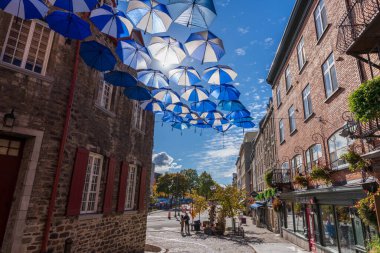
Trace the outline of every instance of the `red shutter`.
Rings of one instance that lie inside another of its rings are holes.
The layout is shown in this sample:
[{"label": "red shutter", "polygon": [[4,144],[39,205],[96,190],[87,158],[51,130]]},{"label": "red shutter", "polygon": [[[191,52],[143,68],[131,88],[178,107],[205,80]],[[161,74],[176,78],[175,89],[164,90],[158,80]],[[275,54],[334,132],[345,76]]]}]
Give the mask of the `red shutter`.
[{"label": "red shutter", "polygon": [[85,180],[87,164],[88,164],[89,151],[84,148],[78,148],[77,150],[75,162],[72,175],[71,184],[68,202],[67,209],[67,215],[72,216],[79,215],[81,206],[83,189]]},{"label": "red shutter", "polygon": [[114,157],[110,157],[109,160],[108,165],[108,169],[106,186],[104,198],[103,213],[106,214],[110,214],[112,211],[112,201],[114,181],[115,174],[116,160]]},{"label": "red shutter", "polygon": [[125,208],[126,192],[127,183],[128,171],[129,167],[127,163],[125,162],[123,162],[121,168],[120,178],[119,185],[119,197],[118,201],[117,210],[119,212],[123,212]]},{"label": "red shutter", "polygon": [[147,177],[147,170],[144,168],[142,168],[140,180],[139,198],[139,212],[144,212],[146,208],[145,204],[146,196]]}]

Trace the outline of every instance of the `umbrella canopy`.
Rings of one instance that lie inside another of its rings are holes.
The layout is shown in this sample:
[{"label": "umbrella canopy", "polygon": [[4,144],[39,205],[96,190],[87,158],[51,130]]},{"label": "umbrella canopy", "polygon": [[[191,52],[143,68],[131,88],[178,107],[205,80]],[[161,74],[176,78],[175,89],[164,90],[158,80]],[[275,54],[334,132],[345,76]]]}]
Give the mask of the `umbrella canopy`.
[{"label": "umbrella canopy", "polygon": [[242,119],[243,118],[250,117],[250,112],[248,110],[244,109],[236,111],[234,111],[230,113],[226,116],[227,119],[232,120]]},{"label": "umbrella canopy", "polygon": [[176,115],[172,112],[168,111],[165,111],[163,116],[162,119],[163,122],[183,122],[183,119],[180,117]]},{"label": "umbrella canopy", "polygon": [[147,69],[151,62],[151,59],[149,54],[147,48],[140,44],[134,40],[125,40],[123,41],[119,41],[116,48],[116,53],[119,57],[122,62],[127,65],[137,70]]},{"label": "umbrella canopy", "polygon": [[182,130],[187,129],[191,127],[191,124],[190,124],[186,122],[176,122],[171,125],[173,129],[174,128],[180,130]]},{"label": "umbrella canopy", "polygon": [[41,19],[46,16],[47,12],[48,12],[48,8],[44,3],[43,1],[39,0],[1,0],[0,3],[0,9],[14,16],[16,16],[22,19],[28,20],[31,19]]},{"label": "umbrella canopy", "polygon": [[104,4],[98,8],[91,11],[90,19],[99,30],[103,33],[115,38],[121,38],[130,36],[130,34],[133,28],[133,24],[127,19],[124,13],[108,5]]},{"label": "umbrella canopy", "polygon": [[239,111],[245,109],[244,105],[239,101],[238,100],[234,100],[228,101],[223,100],[219,102],[218,107],[218,108],[222,110],[227,111],[233,112],[234,111]]},{"label": "umbrella canopy", "polygon": [[223,114],[221,112],[217,111],[212,111],[208,112],[205,112],[201,114],[201,118],[208,120],[222,119],[223,118]]},{"label": "umbrella canopy", "polygon": [[213,102],[209,100],[204,100],[196,103],[192,103],[191,105],[191,109],[196,112],[200,113],[207,112],[211,111],[216,110],[217,105]]},{"label": "umbrella canopy", "polygon": [[183,48],[182,44],[175,39],[169,36],[156,36],[151,39],[150,46],[149,44],[148,49],[153,57],[164,64],[181,64],[181,62],[185,59],[186,55]]},{"label": "umbrella canopy", "polygon": [[190,124],[198,128],[203,128],[201,129],[210,128],[213,127],[207,123],[203,120],[201,119],[197,119],[199,120],[193,120],[189,121]]},{"label": "umbrella canopy", "polygon": [[156,33],[162,33],[167,31],[172,23],[172,19],[165,5],[158,2],[154,0],[133,0],[129,2],[127,11],[126,13],[128,17],[133,23],[137,27],[145,32],[153,34]]},{"label": "umbrella canopy", "polygon": [[192,33],[185,43],[185,46],[187,51],[191,57],[200,61],[203,63],[213,62],[217,62],[224,56],[225,52],[224,46],[222,40],[209,31],[201,31],[203,32]]},{"label": "umbrella canopy", "polygon": [[89,66],[100,71],[109,71],[113,69],[116,64],[116,60],[111,51],[109,48],[95,41],[85,41],[87,42],[82,42],[80,48],[80,54],[85,63]]},{"label": "umbrella canopy", "polygon": [[245,129],[254,128],[255,126],[255,124],[250,120],[252,120],[251,118],[247,118],[247,120],[244,120],[232,121],[232,124],[238,127],[245,128]]},{"label": "umbrella canopy", "polygon": [[212,0],[172,0],[170,7],[169,5],[171,11],[181,13],[177,17],[174,22],[188,27],[204,28],[207,29],[212,23],[216,16],[216,11],[215,6]]},{"label": "umbrella canopy", "polygon": [[171,104],[180,102],[180,98],[178,94],[176,92],[169,88],[161,88],[152,91],[152,94],[154,98],[164,103],[165,104]]},{"label": "umbrella canopy", "polygon": [[115,86],[127,87],[136,86],[137,84],[137,79],[127,72],[119,71],[111,71],[104,74],[104,79],[106,82],[111,84]]},{"label": "umbrella canopy", "polygon": [[229,124],[229,120],[226,120],[228,119],[221,117],[223,118],[209,119],[211,120],[207,119],[206,118],[206,122],[213,127],[222,126],[228,124]]},{"label": "umbrella canopy", "polygon": [[199,73],[192,67],[185,66],[181,66],[169,71],[169,81],[174,84],[182,86],[189,86],[194,85],[200,82],[201,80]]},{"label": "umbrella canopy", "polygon": [[203,73],[202,79],[210,84],[218,85],[223,84],[225,84],[231,82],[235,80],[237,76],[237,73],[228,66],[222,65],[216,65],[218,66],[211,67],[206,69]]},{"label": "umbrella canopy", "polygon": [[240,96],[240,92],[232,85],[228,84],[222,84],[220,85],[212,85],[210,88],[210,92],[213,97],[218,100],[238,100]]},{"label": "umbrella canopy", "polygon": [[156,88],[156,89],[166,87],[168,86],[168,80],[166,76],[160,71],[156,70],[149,69],[147,70],[139,71],[138,74],[138,80],[144,84],[149,87]]},{"label": "umbrella canopy", "polygon": [[66,10],[70,12],[89,12],[93,9],[94,9],[96,5],[99,2],[96,0],[49,0],[49,1],[53,6]]},{"label": "umbrella canopy", "polygon": [[184,100],[192,102],[199,102],[205,100],[206,100],[209,98],[209,94],[207,90],[202,86],[198,85],[193,85],[195,86],[190,86],[181,96]]},{"label": "umbrella canopy", "polygon": [[190,120],[194,120],[199,119],[199,115],[198,114],[194,112],[190,112],[190,113],[179,114],[178,116],[182,117],[183,119]]},{"label": "umbrella canopy", "polygon": [[67,38],[79,40],[83,40],[91,35],[90,24],[85,21],[75,14],[70,12],[58,11],[54,11],[46,17],[46,21],[51,29]]},{"label": "umbrella canopy", "polygon": [[217,131],[223,133],[229,130],[232,126],[233,125],[229,123],[225,123],[227,124],[224,124],[217,126],[214,127]]},{"label": "umbrella canopy", "polygon": [[181,102],[177,102],[177,103],[167,105],[166,108],[166,110],[170,111],[176,114],[185,114],[190,113],[190,110],[187,105],[186,105]]},{"label": "umbrella canopy", "polygon": [[152,96],[148,90],[142,87],[138,86],[133,86],[131,87],[126,87],[124,90],[124,95],[128,97],[129,99],[134,100],[141,101],[150,100]]},{"label": "umbrella canopy", "polygon": [[163,112],[164,110],[165,109],[163,104],[159,101],[158,101],[154,98],[143,102],[140,104],[141,108],[147,111],[150,111],[155,113],[159,112]]}]

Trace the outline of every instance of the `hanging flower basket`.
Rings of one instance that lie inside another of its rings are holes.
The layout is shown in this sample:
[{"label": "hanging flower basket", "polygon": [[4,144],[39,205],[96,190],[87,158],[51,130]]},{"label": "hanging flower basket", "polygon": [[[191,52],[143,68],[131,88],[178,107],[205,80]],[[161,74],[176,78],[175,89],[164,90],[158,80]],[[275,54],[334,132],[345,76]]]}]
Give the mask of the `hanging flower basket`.
[{"label": "hanging flower basket", "polygon": [[272,208],[273,208],[275,212],[280,212],[282,207],[282,202],[277,196],[275,199],[274,197],[272,204]]},{"label": "hanging flower basket", "polygon": [[366,225],[371,226],[377,227],[377,220],[375,206],[375,195],[379,195],[379,192],[375,193],[368,193],[367,197],[364,198],[358,201],[355,206],[357,208],[359,216]]},{"label": "hanging flower basket", "polygon": [[320,184],[328,185],[331,183],[330,172],[329,168],[320,166],[316,165],[318,166],[314,166],[310,174],[310,178],[314,184],[315,183],[317,185],[322,185]]},{"label": "hanging flower basket", "polygon": [[309,182],[308,178],[304,176],[299,175],[295,177],[294,180],[293,184],[298,188],[307,188]]}]

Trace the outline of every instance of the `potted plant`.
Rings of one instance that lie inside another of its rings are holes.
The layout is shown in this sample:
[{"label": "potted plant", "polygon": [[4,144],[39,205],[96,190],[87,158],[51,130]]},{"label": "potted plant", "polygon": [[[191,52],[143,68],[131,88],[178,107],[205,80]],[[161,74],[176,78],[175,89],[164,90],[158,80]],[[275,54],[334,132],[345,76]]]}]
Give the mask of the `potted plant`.
[{"label": "potted plant", "polygon": [[330,174],[329,168],[316,165],[316,167],[315,165],[310,173],[310,178],[313,182],[317,184],[317,185],[321,183],[321,182],[327,185],[331,183]]},{"label": "potted plant", "polygon": [[282,201],[277,197],[275,198],[274,198],[272,202],[272,206],[275,212],[280,212],[282,207]]},{"label": "potted plant", "polygon": [[297,186],[301,188],[306,188],[308,185],[308,178],[304,176],[300,175],[298,175],[294,178],[294,182],[293,183]]},{"label": "potted plant", "polygon": [[374,238],[368,243],[367,247],[367,251],[370,253],[376,253],[380,252],[380,237],[376,237]]},{"label": "potted plant", "polygon": [[350,171],[354,172],[361,169],[362,170],[368,171],[370,168],[370,162],[364,159],[355,151],[353,147],[348,148],[348,152],[342,155],[341,158],[342,159],[343,159],[349,163],[349,167]]},{"label": "potted plant", "polygon": [[358,201],[355,206],[357,209],[360,218],[362,219],[363,223],[369,226],[373,226],[377,227],[377,220],[375,206],[375,195],[379,195],[379,192],[375,193],[368,193],[366,197]]},{"label": "potted plant", "polygon": [[271,171],[267,171],[264,176],[264,180],[267,186],[270,187],[274,187],[273,180],[273,170],[269,170]]}]

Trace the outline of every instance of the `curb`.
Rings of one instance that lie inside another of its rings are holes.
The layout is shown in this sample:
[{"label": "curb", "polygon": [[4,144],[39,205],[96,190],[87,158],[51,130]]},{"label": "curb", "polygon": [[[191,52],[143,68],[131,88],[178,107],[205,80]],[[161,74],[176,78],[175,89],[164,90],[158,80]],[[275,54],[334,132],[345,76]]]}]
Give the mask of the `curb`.
[{"label": "curb", "polygon": [[253,252],[256,253],[257,253],[256,249],[254,248],[253,244],[249,243],[248,242],[248,246],[253,249]]}]

